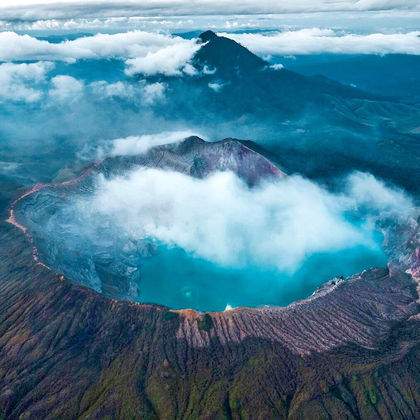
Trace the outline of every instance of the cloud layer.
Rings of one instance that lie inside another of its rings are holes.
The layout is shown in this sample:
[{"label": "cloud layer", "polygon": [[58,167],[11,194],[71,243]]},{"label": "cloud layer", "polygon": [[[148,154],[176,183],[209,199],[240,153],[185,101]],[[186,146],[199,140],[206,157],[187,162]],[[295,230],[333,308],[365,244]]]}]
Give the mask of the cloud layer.
[{"label": "cloud layer", "polygon": [[201,46],[193,41],[189,42],[187,41],[172,45],[169,45],[154,52],[150,52],[145,56],[135,58],[127,60],[126,63],[128,67],[126,71],[127,75],[131,76],[138,73],[146,75],[163,74],[170,76],[180,76],[182,73],[190,75],[196,74],[197,72],[189,62]]},{"label": "cloud layer", "polygon": [[[180,37],[140,31],[111,34],[99,34],[81,37],[74,40],[54,43],[27,35],[21,35],[14,32],[0,32],[0,61],[13,61],[40,60],[73,62],[80,59],[101,59],[116,58],[124,61],[126,66],[125,73],[129,76],[140,73],[148,76],[159,74],[168,76],[193,75],[198,73],[191,63],[191,59],[201,46],[195,39],[189,40]],[[240,43],[255,53],[267,58],[273,55],[291,55],[328,53],[343,54],[381,54],[398,53],[420,55],[420,31],[414,32],[385,34],[381,33],[363,34],[351,34],[334,31],[330,29],[311,28],[292,31],[260,33],[219,33]]]},{"label": "cloud layer", "polygon": [[199,0],[192,2],[185,0],[145,0],[138,2],[127,0],[92,0],[88,1],[70,0],[4,0],[0,7],[0,19],[15,20],[60,19],[95,17],[152,16],[167,15],[188,16],[212,14],[257,14],[290,13],[344,11],[409,10],[419,10],[419,3],[415,0],[322,0],[316,2],[312,0],[285,0],[277,3],[270,0],[244,0],[240,2],[233,0]]},{"label": "cloud layer", "polygon": [[37,87],[41,83],[45,82],[47,73],[54,68],[54,64],[50,62],[38,62],[36,63],[22,63],[18,64],[10,63],[6,63],[0,64],[0,102],[7,100],[12,101],[34,102],[40,100],[42,93]]},{"label": "cloud layer", "polygon": [[150,148],[165,144],[172,144],[181,141],[190,136],[196,135],[196,133],[188,130],[182,131],[161,132],[154,134],[148,134],[140,136],[132,136],[125,138],[116,139],[111,141],[111,148],[109,152],[110,156],[129,155],[135,155],[147,152]]},{"label": "cloud layer", "polygon": [[309,255],[322,252],[334,252],[358,246],[375,247],[371,223],[354,225],[348,221],[347,214],[356,211],[359,217],[369,220],[411,207],[411,202],[400,192],[390,189],[370,175],[356,174],[349,178],[346,194],[333,194],[300,177],[292,177],[251,189],[230,172],[217,173],[203,180],[198,180],[176,172],[153,169],[138,169],[124,177],[118,177],[108,180],[98,176],[96,192],[92,198],[79,200],[76,205],[76,214],[83,214],[91,228],[98,219],[114,226],[118,231],[134,240],[152,238],[167,245],[180,247],[196,256],[227,267],[259,266],[293,273]]},{"label": "cloud layer", "polygon": [[180,37],[140,31],[133,31],[124,33],[110,34],[98,34],[91,36],[80,37],[74,40],[57,43],[50,42],[26,35],[20,35],[14,32],[0,32],[0,61],[37,60],[67,61],[72,62],[79,59],[91,59],[112,58],[127,59],[127,73],[131,75],[139,72],[149,75],[155,74],[178,75],[182,73],[193,74],[194,70],[188,62],[200,46],[195,40],[187,40]]},{"label": "cloud layer", "polygon": [[52,97],[60,101],[72,101],[78,99],[83,93],[84,88],[84,84],[78,80],[70,76],[64,75],[60,75],[51,79],[52,89],[48,92]]},{"label": "cloud layer", "polygon": [[312,54],[330,53],[341,54],[381,54],[398,53],[420,55],[420,31],[414,32],[385,34],[381,33],[363,34],[345,34],[334,31],[330,29],[310,28],[300,30],[292,31],[261,33],[220,33],[219,35],[228,37],[238,42],[255,53],[263,56],[272,55],[289,55]]},{"label": "cloud layer", "polygon": [[0,64],[0,103],[5,102],[11,103],[24,102],[33,104],[37,103],[41,107],[48,107],[54,104],[71,105],[77,100],[84,100],[105,101],[114,99],[123,100],[132,105],[150,107],[165,101],[165,93],[166,85],[160,82],[148,83],[144,80],[139,80],[134,83],[127,81],[108,82],[104,80],[87,83],[83,80],[65,74],[49,75],[56,66],[51,62],[20,63],[18,64],[9,62]]}]

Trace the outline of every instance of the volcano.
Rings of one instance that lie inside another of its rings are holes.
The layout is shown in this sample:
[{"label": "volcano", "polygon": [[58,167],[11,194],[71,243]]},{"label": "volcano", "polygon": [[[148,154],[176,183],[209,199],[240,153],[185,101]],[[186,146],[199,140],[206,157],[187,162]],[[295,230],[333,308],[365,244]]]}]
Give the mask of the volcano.
[{"label": "volcano", "polygon": [[[50,131],[52,148],[44,155],[35,153],[36,144],[17,157],[12,146],[2,164],[0,203],[0,419],[345,419],[418,419],[420,403],[420,241],[418,195],[411,199],[404,191],[387,185],[389,180],[415,194],[419,194],[418,135],[419,107],[318,77],[307,77],[271,64],[230,39],[208,31],[199,36],[200,47],[188,63],[194,69],[188,74],[146,76],[114,83],[123,72],[123,62],[118,61],[118,75],[112,74],[112,89],[154,85],[164,90],[164,98],[147,106],[146,116],[140,115],[137,98],[107,97],[103,114],[115,125],[118,136],[140,134],[133,129],[150,118],[154,134],[169,127],[207,129],[213,142],[196,136],[160,141],[160,135],[148,137],[153,146],[116,152],[115,143],[123,144],[128,138],[107,141],[110,125],[100,126],[100,137],[72,144],[70,137]],[[358,199],[343,187],[348,174],[356,170],[369,171],[385,180],[379,182],[371,174],[362,174]],[[108,82],[86,84],[68,77],[63,81],[79,90],[105,87]],[[14,114],[15,103],[1,115],[28,115],[38,106],[32,102],[22,113]],[[77,72],[101,68],[97,63],[77,61]],[[78,118],[86,108],[63,120],[84,129]],[[35,120],[55,109],[41,104]],[[16,118],[28,132],[34,126]],[[60,72],[72,63],[57,63]],[[145,140],[134,135],[127,143]],[[59,103],[65,115],[68,102]],[[121,116],[130,123],[121,128]],[[91,145],[99,154],[88,154]]]},{"label": "volcano", "polygon": [[[334,222],[335,215],[326,212],[325,217],[340,231],[351,231],[347,238],[350,244],[339,242],[338,249],[331,251],[329,243],[320,248],[317,241],[304,251],[309,257],[300,257],[295,252],[283,257],[294,238],[288,234],[286,225],[292,225],[289,214],[292,207],[296,212],[303,211],[283,195],[295,191],[293,180],[266,158],[237,140],[231,139],[210,143],[196,137],[190,137],[176,144],[155,147],[141,155],[109,157],[86,170],[82,175],[64,183],[38,185],[18,199],[11,210],[10,222],[30,236],[34,244],[34,259],[109,298],[156,303],[179,309],[192,308],[208,311],[219,311],[232,306],[284,305],[312,293],[320,284],[339,273],[349,275],[359,270],[386,265],[386,259],[381,250],[367,246],[367,234],[354,245],[353,235],[362,235],[358,228],[343,221]],[[117,188],[127,190],[119,199],[127,202],[111,214],[104,210],[116,197],[104,198],[103,192],[116,181]],[[308,279],[306,275],[320,265],[324,268]],[[229,210],[229,206],[238,206],[245,217]],[[268,199],[268,212],[259,201]],[[307,217],[314,219],[320,215],[309,212]],[[201,207],[200,200],[206,200],[208,204]],[[234,201],[237,194],[245,198]],[[94,196],[102,202],[97,206]],[[290,265],[296,258],[296,268]],[[200,236],[199,244],[193,239]],[[263,241],[270,245],[258,245]],[[216,199],[215,194],[225,198]],[[127,214],[120,220],[121,213]]]},{"label": "volcano", "polygon": [[266,158],[233,139],[209,144],[198,138],[190,138],[181,143],[157,147],[141,155],[109,158],[93,165],[75,178],[59,184],[40,184],[19,196],[10,209],[8,223],[1,223],[1,239],[8,247],[1,247],[0,305],[1,309],[1,381],[0,407],[6,418],[118,417],[151,418],[217,417],[240,418],[251,412],[262,413],[263,417],[304,418],[312,415],[356,418],[375,416],[378,411],[389,417],[403,414],[405,418],[416,418],[417,364],[420,348],[418,290],[418,223],[414,220],[398,223],[388,231],[385,248],[388,256],[388,268],[370,269],[347,278],[337,277],[325,283],[308,298],[284,307],[239,308],[216,312],[202,312],[194,310],[172,310],[166,306],[126,301],[132,287],[114,272],[119,267],[103,258],[97,267],[102,274],[101,294],[91,284],[87,288],[45,263],[37,247],[45,216],[54,214],[58,204],[74,192],[92,194],[92,173],[99,172],[105,177],[116,171],[122,173],[139,165],[157,166],[166,170],[172,168],[199,179],[208,177],[215,170],[234,170],[250,188],[266,178],[286,178],[284,172]]},{"label": "volcano", "polygon": [[[267,62],[231,39],[206,31],[197,38],[202,45],[190,62],[196,70],[196,75],[180,77],[157,76],[149,77],[150,81],[163,83],[167,88],[167,101],[156,110],[167,119],[182,119],[188,114],[188,122],[199,128],[221,127],[233,137],[251,139],[266,151],[274,162],[290,173],[298,172],[323,182],[333,175],[345,174],[352,170],[368,171],[379,177],[388,179],[406,189],[418,193],[418,183],[413,181],[419,177],[417,158],[418,136],[416,132],[420,115],[417,106],[406,104],[321,77],[302,75],[284,68],[277,70]],[[394,161],[405,162],[395,169]]]}]

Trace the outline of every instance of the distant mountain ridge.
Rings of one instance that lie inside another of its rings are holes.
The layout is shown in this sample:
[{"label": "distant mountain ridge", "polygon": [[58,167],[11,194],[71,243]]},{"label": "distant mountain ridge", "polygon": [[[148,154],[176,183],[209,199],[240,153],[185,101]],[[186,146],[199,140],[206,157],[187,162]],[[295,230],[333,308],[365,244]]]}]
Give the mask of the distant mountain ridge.
[{"label": "distant mountain ridge", "polygon": [[[309,177],[324,180],[332,174],[339,176],[353,170],[368,171],[416,193],[420,193],[418,183],[413,181],[420,176],[420,172],[417,159],[418,155],[420,108],[384,98],[323,77],[305,76],[290,70],[270,68],[270,64],[231,39],[207,31],[200,34],[198,38],[204,44],[190,61],[197,70],[197,75],[178,77],[154,76],[150,80],[165,83],[166,102],[155,107],[155,111],[167,119],[179,120],[203,130],[215,138],[228,137],[251,139],[269,152],[274,160],[290,173],[300,172]],[[399,167],[395,168],[395,161],[404,162]]]},{"label": "distant mountain ridge", "polygon": [[[374,98],[374,96],[353,87],[346,86],[326,78],[312,77],[307,77],[286,69],[277,70],[271,67],[270,63],[262,59],[234,40],[218,35],[212,31],[205,31],[198,37],[205,45],[198,50],[193,59],[193,63],[201,69],[206,65],[211,68],[215,69],[223,78],[232,77],[237,83],[240,76],[245,77],[255,76],[259,78],[263,86],[267,84],[273,84],[271,93],[276,94],[279,90],[297,95],[301,95],[305,98],[308,99],[319,94],[325,94],[342,95],[363,98]],[[265,72],[263,77],[259,72]]]}]

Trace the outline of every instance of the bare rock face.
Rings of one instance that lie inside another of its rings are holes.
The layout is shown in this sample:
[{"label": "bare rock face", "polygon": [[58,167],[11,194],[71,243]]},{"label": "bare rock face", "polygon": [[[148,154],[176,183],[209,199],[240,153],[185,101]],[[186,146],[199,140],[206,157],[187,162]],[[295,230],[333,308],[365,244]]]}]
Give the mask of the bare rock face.
[{"label": "bare rock face", "polygon": [[[418,381],[420,370],[420,324],[417,285],[411,274],[417,273],[418,261],[417,222],[403,228],[406,234],[389,238],[390,269],[372,269],[345,279],[333,279],[319,289],[309,298],[284,308],[242,308],[216,313],[202,313],[190,310],[173,311],[161,306],[140,304],[106,298],[55,273],[34,258],[32,241],[19,227],[19,220],[14,224],[0,223],[0,400],[0,412],[6,419],[145,418],[227,418],[231,419],[250,418],[394,418],[419,419],[420,395]],[[256,183],[261,171],[278,176],[283,174],[260,155],[249,161],[251,151],[239,143],[226,142],[215,143],[204,157],[198,153],[205,145],[195,139],[179,145],[163,146],[148,152],[147,162],[163,167],[178,166],[183,172],[201,176],[216,168],[237,169],[249,183]],[[139,164],[146,156],[120,157],[128,165]],[[109,159],[93,169],[107,172],[117,160]],[[62,184],[51,188],[74,188],[74,184]]]},{"label": "bare rock face", "polygon": [[[375,349],[378,338],[388,335],[391,323],[406,319],[406,317],[417,313],[417,305],[413,299],[413,283],[409,276],[400,273],[390,278],[388,269],[374,269],[354,276],[345,281],[333,280],[307,300],[295,303],[285,308],[262,308],[254,309],[242,308],[215,314],[213,320],[214,330],[209,334],[201,333],[197,319],[186,316],[177,333],[178,338],[185,338],[191,346],[203,346],[211,344],[213,340],[221,343],[234,342],[238,343],[250,337],[258,337],[281,343],[294,353],[306,355],[314,351],[324,351],[350,343],[371,349]],[[392,301],[383,297],[392,295]]]},{"label": "bare rock face", "polygon": [[190,137],[179,143],[155,147],[144,154],[133,156],[119,156],[106,159],[98,166],[97,170],[106,173],[114,172],[117,168],[124,171],[133,166],[142,166],[175,170],[195,177],[202,178],[215,171],[224,171],[228,170],[234,172],[248,183],[252,185],[267,177],[272,176],[283,177],[287,175],[263,156],[257,153],[235,139],[226,139],[219,142],[209,143],[197,137]]}]

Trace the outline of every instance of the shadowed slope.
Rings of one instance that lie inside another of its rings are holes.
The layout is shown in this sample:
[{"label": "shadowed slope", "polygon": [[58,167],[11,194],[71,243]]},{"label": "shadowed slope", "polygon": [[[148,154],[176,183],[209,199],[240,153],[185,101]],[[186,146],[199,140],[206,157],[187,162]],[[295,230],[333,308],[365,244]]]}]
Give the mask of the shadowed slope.
[{"label": "shadowed slope", "polygon": [[11,246],[1,248],[0,307],[0,361],[0,411],[8,418],[101,418],[108,415],[114,418],[160,418],[219,417],[238,418],[258,412],[266,417],[314,418],[320,415],[379,418],[378,410],[385,417],[415,418],[420,400],[417,386],[419,347],[419,321],[407,319],[417,313],[416,294],[409,276],[397,274],[390,278],[386,270],[373,270],[345,282],[328,285],[311,299],[285,309],[261,310],[240,309],[216,314],[204,315],[197,312],[171,312],[162,307],[109,300],[81,287],[72,285],[68,281],[31,261],[31,251],[20,232],[13,227],[1,224],[1,240]]}]

